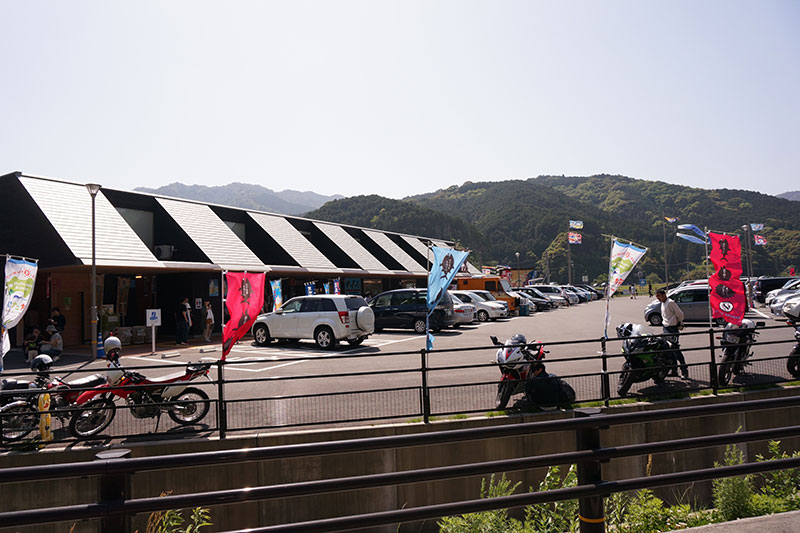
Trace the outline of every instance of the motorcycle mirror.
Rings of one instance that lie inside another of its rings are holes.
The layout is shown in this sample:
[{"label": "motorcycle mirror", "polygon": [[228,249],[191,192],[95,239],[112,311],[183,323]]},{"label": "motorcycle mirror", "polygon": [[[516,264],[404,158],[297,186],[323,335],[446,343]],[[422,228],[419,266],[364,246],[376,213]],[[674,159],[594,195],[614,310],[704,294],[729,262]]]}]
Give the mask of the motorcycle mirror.
[{"label": "motorcycle mirror", "polygon": [[490,336],[490,338],[493,344],[496,345],[500,345],[500,344],[496,336]]},{"label": "motorcycle mirror", "polygon": [[756,324],[757,327],[763,327],[765,326],[765,322],[763,321],[757,321]]}]

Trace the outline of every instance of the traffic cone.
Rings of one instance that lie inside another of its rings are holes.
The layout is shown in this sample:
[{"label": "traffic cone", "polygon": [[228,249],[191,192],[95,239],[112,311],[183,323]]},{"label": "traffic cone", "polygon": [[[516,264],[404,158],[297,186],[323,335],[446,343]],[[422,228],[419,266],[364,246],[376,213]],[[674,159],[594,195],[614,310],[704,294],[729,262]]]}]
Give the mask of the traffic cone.
[{"label": "traffic cone", "polygon": [[97,345],[97,358],[105,358],[106,356],[104,350],[102,334],[101,332],[98,332]]}]

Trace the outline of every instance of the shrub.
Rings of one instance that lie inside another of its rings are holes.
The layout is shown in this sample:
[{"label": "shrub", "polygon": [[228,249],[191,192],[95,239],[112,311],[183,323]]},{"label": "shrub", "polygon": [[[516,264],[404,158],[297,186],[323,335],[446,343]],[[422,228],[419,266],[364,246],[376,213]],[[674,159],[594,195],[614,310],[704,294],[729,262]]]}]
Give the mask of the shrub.
[{"label": "shrub", "polygon": [[[480,512],[451,517],[444,517],[437,523],[441,533],[472,533],[476,532],[487,533],[513,533],[522,531],[522,525],[516,520],[509,517],[506,509]],[[495,475],[491,474],[487,487],[486,479],[482,479],[480,498],[494,498],[512,495],[521,483],[512,484],[503,474],[499,481],[495,482]]]},{"label": "shrub", "polygon": [[[542,504],[537,504],[526,507],[525,512],[525,531],[560,533],[577,531],[579,526],[578,517],[578,500],[566,500],[557,502]],[[538,488],[538,492],[577,486],[577,470],[576,465],[572,464],[563,480],[560,478],[560,466],[551,466]]]},{"label": "shrub", "polygon": [[[715,507],[719,512],[723,521],[729,521],[752,516],[752,497],[754,493],[752,483],[752,476],[746,475],[713,480],[712,485],[713,499]],[[723,466],[731,466],[744,463],[744,454],[736,445],[727,445],[725,451]],[[719,463],[715,462],[715,467],[720,467]]]},{"label": "shrub", "polygon": [[[771,472],[766,472],[762,474],[764,485],[761,491],[763,494],[785,499],[797,493],[800,483],[800,470],[796,469],[785,469]],[[767,458],[759,454],[757,457],[758,462],[764,461],[782,459],[800,456],[800,452],[795,452],[791,455],[780,450],[780,441],[770,441],[768,445],[769,457]]]}]

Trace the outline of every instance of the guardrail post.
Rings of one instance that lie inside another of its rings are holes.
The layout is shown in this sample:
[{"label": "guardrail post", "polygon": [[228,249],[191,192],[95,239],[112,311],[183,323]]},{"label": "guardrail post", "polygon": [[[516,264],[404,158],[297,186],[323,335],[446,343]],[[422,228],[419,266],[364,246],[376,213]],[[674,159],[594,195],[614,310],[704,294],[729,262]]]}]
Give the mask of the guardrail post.
[{"label": "guardrail post", "polygon": [[[99,504],[120,504],[131,496],[130,473],[118,473],[116,474],[104,474],[99,477]],[[130,533],[130,524],[127,515],[121,515],[106,516],[101,519],[100,531]],[[131,449],[113,449],[103,451],[96,454],[96,459],[102,461],[127,458],[131,454]]]},{"label": "guardrail post", "polygon": [[[605,533],[604,505],[603,496],[591,496],[579,499],[579,520],[581,533]],[[587,461],[577,463],[577,478],[579,486],[602,483],[602,469],[600,461]],[[590,450],[600,448],[600,427],[598,422],[597,426],[576,430],[576,451]],[[588,417],[601,417],[602,413],[599,408],[583,408],[575,410],[573,416],[577,418]]]},{"label": "guardrail post", "polygon": [[602,392],[605,406],[609,408],[610,398],[610,381],[608,373],[607,346],[607,340],[604,336],[601,340],[602,375]]},{"label": "guardrail post", "polygon": [[430,397],[427,380],[428,369],[427,364],[427,349],[420,349],[421,359],[421,370],[422,402],[423,421],[427,424],[430,420]]},{"label": "guardrail post", "polygon": [[218,427],[220,439],[225,439],[227,430],[227,411],[225,399],[224,374],[224,367],[225,363],[222,359],[217,362],[217,377],[218,399],[217,409]]},{"label": "guardrail post", "polygon": [[715,342],[714,331],[712,327],[709,331],[710,366],[709,368],[711,384],[714,396],[718,394],[718,371],[715,354]]}]

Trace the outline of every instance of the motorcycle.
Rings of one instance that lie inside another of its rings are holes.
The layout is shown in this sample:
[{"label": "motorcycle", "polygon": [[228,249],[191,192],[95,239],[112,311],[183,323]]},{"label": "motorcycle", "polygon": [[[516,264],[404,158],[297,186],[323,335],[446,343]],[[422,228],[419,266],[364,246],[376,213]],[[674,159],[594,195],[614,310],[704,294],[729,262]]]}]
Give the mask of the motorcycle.
[{"label": "motorcycle", "polygon": [[800,322],[788,321],[788,324],[795,327],[794,336],[797,342],[795,344],[790,354],[787,364],[787,369],[794,378],[800,378]]},{"label": "motorcycle", "polygon": [[10,441],[22,439],[38,427],[39,415],[38,400],[39,394],[47,392],[50,396],[49,411],[64,423],[71,415],[71,406],[75,403],[80,394],[88,388],[96,387],[106,382],[106,378],[100,374],[96,374],[70,381],[57,376],[51,377],[49,372],[54,360],[48,355],[42,354],[33,358],[30,368],[35,374],[34,381],[11,379],[4,379],[0,384],[0,416],[3,428],[3,439]]},{"label": "motorcycle", "polygon": [[207,377],[212,363],[187,363],[184,372],[156,378],[148,378],[139,373],[125,370],[116,359],[109,361],[108,382],[79,395],[75,404],[81,408],[75,412],[69,423],[69,432],[77,438],[88,438],[101,432],[110,425],[116,413],[115,397],[123,399],[126,403],[132,416],[136,418],[157,418],[155,432],[161,416],[165,411],[173,421],[181,425],[192,425],[204,418],[209,411],[210,403],[208,395],[201,389],[187,386],[188,382],[200,377]]},{"label": "motorcycle", "polygon": [[501,344],[495,336],[489,336],[494,345],[499,347],[496,353],[495,361],[499,366],[502,376],[497,388],[496,409],[505,409],[512,395],[524,392],[526,381],[531,371],[532,363],[543,360],[547,352],[542,344],[533,343],[529,345],[524,335],[516,334],[510,339]]},{"label": "motorcycle", "polygon": [[623,341],[622,350],[625,358],[619,378],[617,393],[621,397],[626,396],[633,383],[646,381],[651,379],[657,384],[663,383],[670,371],[677,370],[677,364],[672,353],[675,348],[674,342],[665,337],[649,335],[645,333],[641,325],[628,323],[619,325],[616,329],[619,338],[631,337]]},{"label": "motorcycle", "polygon": [[729,384],[733,375],[738,375],[744,371],[744,367],[750,364],[747,360],[753,355],[750,349],[758,333],[754,328],[766,326],[764,322],[760,321],[756,323],[749,319],[743,319],[741,326],[727,323],[723,331],[722,337],[718,337],[721,341],[722,351],[722,361],[718,367],[718,386],[723,387]]}]

